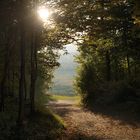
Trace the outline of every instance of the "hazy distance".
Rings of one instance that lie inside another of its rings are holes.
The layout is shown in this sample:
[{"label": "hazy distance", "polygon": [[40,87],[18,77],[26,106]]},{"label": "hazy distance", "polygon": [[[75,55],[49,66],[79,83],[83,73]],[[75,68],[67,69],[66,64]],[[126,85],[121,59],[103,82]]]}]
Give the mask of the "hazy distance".
[{"label": "hazy distance", "polygon": [[59,60],[59,61],[61,65],[55,72],[53,81],[54,83],[52,88],[51,91],[53,94],[68,95],[72,95],[74,94],[73,89],[73,80],[76,73],[76,67],[77,65],[75,61],[74,62],[75,57],[73,57],[77,54],[78,54],[76,45],[70,44],[65,46],[67,51],[68,51],[68,54],[66,55],[62,55]]}]

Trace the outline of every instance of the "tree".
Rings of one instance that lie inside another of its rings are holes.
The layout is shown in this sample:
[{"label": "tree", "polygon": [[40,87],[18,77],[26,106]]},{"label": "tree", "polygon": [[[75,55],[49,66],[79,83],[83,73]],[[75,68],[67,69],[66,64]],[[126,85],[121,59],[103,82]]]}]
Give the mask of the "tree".
[{"label": "tree", "polygon": [[[79,44],[79,50],[80,54],[77,58],[79,65],[78,75],[76,80],[77,82],[76,86],[80,86],[76,88],[82,90],[77,90],[81,93],[84,93],[90,96],[91,92],[84,91],[82,84],[88,87],[85,82],[89,83],[81,77],[83,77],[82,73],[86,73],[88,78],[87,70],[85,65],[90,65],[90,69],[93,69],[93,76],[91,71],[90,74],[92,78],[92,75],[95,79],[91,79],[92,84],[88,84],[92,87],[96,82],[100,88],[106,81],[110,86],[110,81],[120,81],[126,79],[130,79],[133,77],[133,73],[135,73],[134,69],[134,64],[136,61],[134,57],[137,54],[135,50],[137,47],[133,45],[137,41],[133,38],[134,32],[134,28],[133,9],[134,5],[132,1],[116,0],[111,1],[109,0],[81,1],[73,0],[75,1],[68,1],[65,0],[61,1],[57,1],[56,7],[59,9],[57,15],[55,16],[57,21],[58,25],[63,26],[68,33],[68,34],[75,35],[73,38],[79,38],[82,40]],[[76,36],[80,31],[81,36]],[[81,81],[82,85],[78,85]],[[93,90],[96,91],[96,89]]]}]

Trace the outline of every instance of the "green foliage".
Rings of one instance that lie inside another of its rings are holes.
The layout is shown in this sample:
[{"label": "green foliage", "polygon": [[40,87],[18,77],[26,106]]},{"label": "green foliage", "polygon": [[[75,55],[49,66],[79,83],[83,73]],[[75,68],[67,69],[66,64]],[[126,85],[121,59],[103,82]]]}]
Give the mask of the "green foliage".
[{"label": "green foliage", "polygon": [[[29,140],[40,139],[47,139],[45,138],[51,139],[55,139],[60,136],[61,133],[64,128],[64,124],[62,120],[48,109],[44,106],[41,105],[37,106],[37,109],[34,115],[28,115],[28,119],[27,117],[25,121],[24,119],[24,126],[20,128],[18,127],[16,123],[17,117],[17,104],[15,104],[15,102],[10,100],[10,101],[7,102],[11,105],[9,106],[7,106],[7,111],[3,113],[0,113],[0,140],[20,140],[18,139],[24,140],[31,139]],[[13,110],[16,110],[16,112],[13,112]],[[27,106],[25,109],[28,110]]]},{"label": "green foliage", "polygon": [[[87,26],[92,23],[94,27],[94,23],[97,23],[95,28],[90,28],[90,30],[83,30],[87,33],[83,35],[83,42],[79,44],[79,49],[80,54],[76,57],[76,61],[79,63],[76,80],[75,81],[75,86],[76,92],[82,96],[83,102],[85,105],[97,103],[104,104],[115,101],[116,99],[116,102],[120,100],[124,101],[128,99],[127,97],[130,95],[130,98],[136,98],[136,91],[140,90],[137,84],[129,84],[133,81],[137,81],[139,83],[136,77],[140,77],[139,72],[140,63],[137,58],[140,58],[138,54],[139,54],[137,47],[139,44],[138,38],[139,31],[139,27],[134,25],[134,21],[132,17],[133,5],[130,1],[122,2],[124,1],[112,1],[107,2],[103,1],[101,3],[96,2],[93,10],[95,15],[91,18],[86,19],[91,21],[84,25]],[[134,31],[135,27],[138,32]],[[92,31],[95,34],[91,34]],[[81,7],[83,6],[81,2]]]},{"label": "green foliage", "polygon": [[[45,137],[45,139],[53,138],[54,140],[59,134],[63,126],[62,122],[44,108],[34,113],[34,116],[29,116],[29,103],[27,99],[30,99],[30,104],[34,103],[34,95],[36,90],[35,100],[37,104],[42,104],[47,103],[49,97],[45,95],[46,91],[50,88],[54,70],[60,65],[57,61],[59,57],[58,50],[63,49],[63,45],[76,41],[79,48],[79,54],[75,60],[79,63],[75,86],[76,92],[82,96],[83,103],[87,106],[90,104],[105,104],[125,102],[130,100],[134,100],[137,102],[136,98],[139,98],[140,76],[140,41],[139,14],[138,0],[135,6],[131,0],[104,0],[100,1],[96,0],[92,1],[82,0],[52,0],[48,2],[31,0],[31,1],[2,0],[0,3],[1,14],[0,15],[1,20],[0,27],[0,80],[0,108],[3,112],[5,104],[5,112],[0,114],[0,139],[35,139],[35,137]],[[50,4],[55,10],[52,16],[53,23],[55,20],[55,25],[52,29],[42,25],[37,16],[36,6],[43,4]],[[21,113],[20,120],[23,126],[16,126],[17,114]],[[24,99],[23,99],[27,95],[24,105]],[[134,12],[134,5],[136,10]],[[18,111],[18,105],[20,108]],[[16,95],[19,93],[20,96]],[[19,67],[21,68],[19,72]],[[135,21],[133,18],[134,15]]]},{"label": "green foliage", "polygon": [[81,67],[79,68],[81,68],[78,72],[78,76],[76,78],[75,87],[77,94],[80,94],[82,98],[83,103],[86,104],[88,103],[86,102],[90,102],[90,99],[94,99],[94,94],[95,90],[94,92],[95,86],[98,84],[94,82],[97,82],[95,81],[96,77],[94,69],[92,66],[93,65],[89,63],[87,64],[88,63],[81,65]]},{"label": "green foliage", "polygon": [[38,138],[42,139],[46,138],[53,139],[57,138],[62,132],[63,128],[64,130],[64,125],[62,120],[56,115],[51,112],[50,110],[46,109],[46,107],[42,106],[40,106],[36,112],[33,117],[29,117],[29,122],[26,127],[25,130],[26,134],[28,137],[33,139]]},{"label": "green foliage", "polygon": [[[30,0],[24,1],[26,0],[17,1],[13,0],[5,1],[2,0],[0,3],[1,12],[0,16],[1,20],[0,25],[0,64],[0,111],[6,111],[0,115],[0,127],[1,131],[0,138],[7,139],[27,139],[31,131],[31,137],[37,133],[44,133],[44,136],[47,128],[47,125],[53,129],[55,134],[59,126],[56,126],[56,130],[53,126],[55,124],[57,125],[58,121],[51,115],[47,121],[47,118],[49,115],[44,115],[39,112],[33,116],[28,121],[29,110],[34,111],[34,102],[39,104],[43,104],[48,103],[49,97],[44,94],[50,87],[54,69],[60,65],[57,61],[59,57],[58,50],[63,49],[63,45],[60,27],[48,28],[39,20],[37,13],[37,8],[45,1],[38,1]],[[20,124],[25,125],[26,129],[18,126]],[[34,122],[30,121],[36,116],[36,117]],[[6,102],[10,99],[13,102]],[[11,117],[11,123],[9,122]],[[35,125],[35,131],[33,125]]]}]

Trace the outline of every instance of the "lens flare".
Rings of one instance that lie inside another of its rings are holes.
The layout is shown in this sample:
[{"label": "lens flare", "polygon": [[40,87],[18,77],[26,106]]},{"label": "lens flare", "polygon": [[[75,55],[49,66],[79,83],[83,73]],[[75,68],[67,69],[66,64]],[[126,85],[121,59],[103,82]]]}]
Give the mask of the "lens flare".
[{"label": "lens flare", "polygon": [[40,18],[41,18],[43,22],[45,22],[49,19],[50,15],[50,11],[46,8],[42,7],[44,8],[39,8],[38,10],[38,14]]}]

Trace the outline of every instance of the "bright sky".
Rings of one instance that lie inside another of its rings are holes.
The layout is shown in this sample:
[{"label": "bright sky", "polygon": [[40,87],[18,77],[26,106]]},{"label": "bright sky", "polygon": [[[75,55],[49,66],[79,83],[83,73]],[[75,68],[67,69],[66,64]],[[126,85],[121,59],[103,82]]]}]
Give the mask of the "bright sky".
[{"label": "bright sky", "polygon": [[[66,49],[70,55],[76,55],[78,53],[77,48],[78,47],[74,44],[70,44],[63,46],[67,48]],[[64,53],[64,51],[62,50],[60,50],[60,54],[63,55]]]},{"label": "bright sky", "polygon": [[49,20],[51,16],[52,12],[50,9],[43,6],[44,7],[39,7],[37,11],[38,14],[41,20],[45,23],[47,23]]},{"label": "bright sky", "polygon": [[69,53],[72,54],[74,53],[74,55],[77,51],[77,46],[73,44],[69,44],[65,46]]}]

